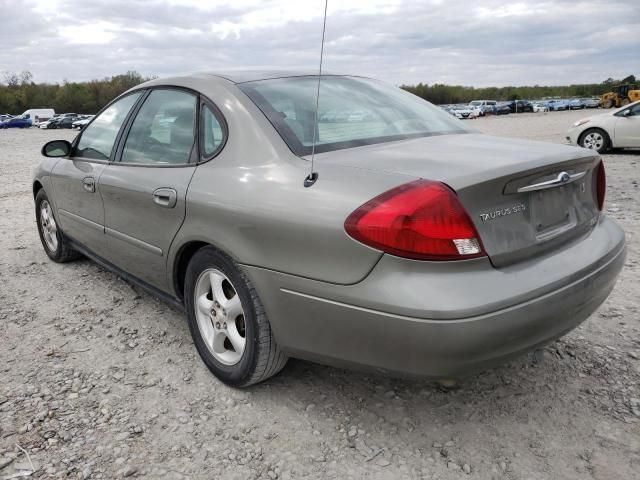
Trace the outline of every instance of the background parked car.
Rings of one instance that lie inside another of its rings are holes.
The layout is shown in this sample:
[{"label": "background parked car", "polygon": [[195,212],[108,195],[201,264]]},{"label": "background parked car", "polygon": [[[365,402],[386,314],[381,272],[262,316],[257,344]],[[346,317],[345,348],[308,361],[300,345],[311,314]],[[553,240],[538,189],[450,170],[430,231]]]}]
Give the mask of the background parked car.
[{"label": "background parked car", "polygon": [[27,128],[31,127],[31,120],[26,118],[18,117],[14,117],[3,121],[0,124],[0,129],[15,128]]},{"label": "background parked car", "polygon": [[459,119],[466,119],[475,118],[480,116],[479,109],[474,109],[470,108],[466,105],[457,105],[451,108],[451,113]]},{"label": "background parked car", "polygon": [[582,100],[583,99],[570,99],[568,103],[569,110],[582,109],[586,108],[586,106]]},{"label": "background parked car", "polygon": [[72,128],[76,129],[81,129],[90,122],[94,115],[81,115],[74,120],[72,124]]},{"label": "background parked car", "polygon": [[45,128],[52,129],[71,129],[74,121],[75,121],[76,117],[68,116],[61,116],[49,122],[48,126]]},{"label": "background parked car", "polygon": [[511,113],[511,109],[508,102],[501,102],[496,105],[494,112],[497,115],[502,115],[509,114]]},{"label": "background parked car", "polygon": [[566,138],[569,143],[595,150],[599,153],[603,153],[610,148],[640,148],[640,101],[606,113],[593,115],[577,121],[570,127]]},{"label": "background parked car", "polygon": [[55,121],[59,119],[60,117],[59,115],[55,115],[54,117],[46,121],[40,122],[39,123],[37,126],[41,129],[48,129],[50,124]]},{"label": "background parked car", "polygon": [[475,108],[479,109],[480,115],[481,116],[488,114],[493,114],[497,103],[495,100],[474,100],[469,103],[469,108]]},{"label": "background parked car", "polygon": [[543,102],[536,102],[532,104],[533,108],[533,112],[537,113],[540,112],[548,112],[549,110],[545,103]]},{"label": "background parked car", "polygon": [[548,106],[549,111],[563,111],[568,109],[568,102],[565,100],[560,100],[552,99],[554,100],[549,100],[546,102],[547,108]]},{"label": "background parked car", "polygon": [[585,98],[581,99],[585,106],[585,108],[598,108],[599,106],[599,99],[589,98]]},{"label": "background parked car", "polygon": [[533,107],[530,101],[523,100],[517,100],[513,101],[507,102],[511,113],[518,113],[533,112]]}]

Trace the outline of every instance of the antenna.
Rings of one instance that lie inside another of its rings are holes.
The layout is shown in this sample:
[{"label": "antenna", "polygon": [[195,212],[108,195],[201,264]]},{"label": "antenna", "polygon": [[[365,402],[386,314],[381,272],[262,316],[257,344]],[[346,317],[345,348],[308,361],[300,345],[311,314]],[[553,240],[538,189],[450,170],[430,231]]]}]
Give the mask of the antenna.
[{"label": "antenna", "polygon": [[317,139],[318,121],[319,98],[320,92],[320,87],[322,71],[323,56],[325,36],[328,0],[325,0],[324,16],[323,23],[321,47],[320,55],[319,70],[317,86],[316,99],[313,134],[310,171],[309,175],[304,179],[304,186],[309,187],[313,185],[318,178],[318,173],[314,171],[314,160],[316,143]]}]

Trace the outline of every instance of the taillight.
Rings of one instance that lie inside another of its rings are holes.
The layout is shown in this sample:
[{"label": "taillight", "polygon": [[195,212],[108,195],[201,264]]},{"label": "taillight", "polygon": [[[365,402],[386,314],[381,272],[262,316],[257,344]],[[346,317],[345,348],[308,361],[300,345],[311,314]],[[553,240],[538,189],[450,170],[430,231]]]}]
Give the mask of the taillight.
[{"label": "taillight", "polygon": [[606,191],[606,177],[604,165],[601,159],[595,171],[596,181],[596,202],[599,210],[602,211],[604,203]]},{"label": "taillight", "polygon": [[345,222],[345,230],[353,238],[369,246],[397,256],[422,260],[457,260],[474,258],[486,255],[478,234],[469,216],[453,191],[442,183],[425,180],[418,180],[397,187],[378,196],[361,206],[350,215]]}]

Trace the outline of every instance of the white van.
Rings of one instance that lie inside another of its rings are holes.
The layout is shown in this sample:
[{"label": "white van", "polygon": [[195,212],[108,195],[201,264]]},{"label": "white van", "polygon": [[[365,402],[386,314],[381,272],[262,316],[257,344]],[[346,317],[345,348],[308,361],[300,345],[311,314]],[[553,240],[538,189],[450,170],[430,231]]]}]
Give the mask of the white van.
[{"label": "white van", "polygon": [[30,119],[33,126],[37,125],[41,122],[47,121],[53,117],[55,113],[54,109],[29,109],[22,113],[21,118]]}]

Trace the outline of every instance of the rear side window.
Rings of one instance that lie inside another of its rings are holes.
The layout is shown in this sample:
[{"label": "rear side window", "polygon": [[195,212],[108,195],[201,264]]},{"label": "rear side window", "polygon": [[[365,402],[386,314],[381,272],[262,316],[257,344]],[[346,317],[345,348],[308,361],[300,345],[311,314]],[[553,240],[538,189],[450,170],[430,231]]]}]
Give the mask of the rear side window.
[{"label": "rear side window", "polygon": [[202,147],[202,156],[209,158],[215,155],[223,146],[225,139],[225,131],[217,115],[206,104],[202,111],[201,127]]},{"label": "rear side window", "polygon": [[142,92],[135,92],[115,102],[96,117],[94,121],[84,130],[76,147],[74,156],[99,160],[109,160],[114,143],[120,129],[129,112],[140,96]]},{"label": "rear side window", "polygon": [[138,112],[132,124],[125,143],[121,159],[122,163],[170,165],[188,164],[195,139],[195,124],[197,99],[195,95],[179,90],[154,90],[149,95]]}]

